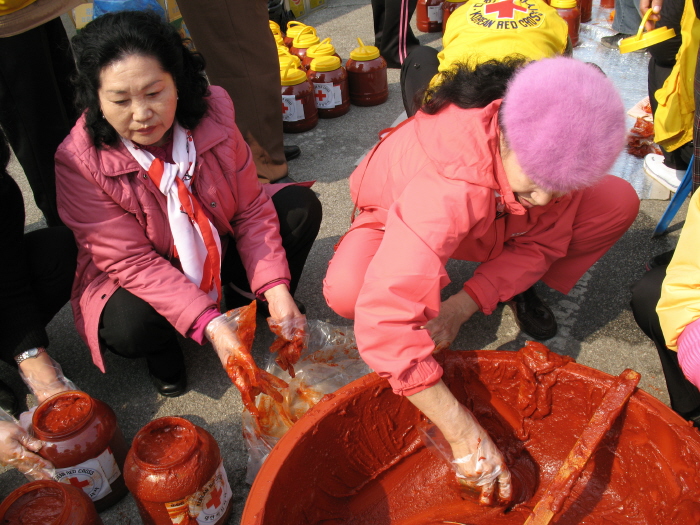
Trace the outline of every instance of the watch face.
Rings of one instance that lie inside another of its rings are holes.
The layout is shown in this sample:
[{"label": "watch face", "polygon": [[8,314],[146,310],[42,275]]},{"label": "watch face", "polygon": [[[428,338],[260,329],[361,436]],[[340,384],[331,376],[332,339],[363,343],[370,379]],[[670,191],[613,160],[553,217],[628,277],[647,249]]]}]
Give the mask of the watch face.
[{"label": "watch face", "polygon": [[27,359],[28,358],[36,357],[37,356],[39,352],[38,348],[34,348],[29,350],[26,352]]}]

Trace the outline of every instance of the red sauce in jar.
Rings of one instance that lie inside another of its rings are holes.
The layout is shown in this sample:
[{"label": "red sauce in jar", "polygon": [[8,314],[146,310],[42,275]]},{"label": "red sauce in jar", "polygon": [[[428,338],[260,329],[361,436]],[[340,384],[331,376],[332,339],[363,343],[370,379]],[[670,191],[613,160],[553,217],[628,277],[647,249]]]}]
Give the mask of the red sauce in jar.
[{"label": "red sauce in jar", "polygon": [[89,498],[80,489],[53,481],[35,481],[22,486],[11,493],[0,506],[0,522],[9,525],[102,525],[102,522]]},{"label": "red sauce in jar", "polygon": [[305,73],[300,70],[289,67],[281,71],[282,95],[283,129],[284,133],[298,133],[307,131],[315,127],[318,123],[318,114],[314,99],[313,85],[308,80]]},{"label": "red sauce in jar", "polygon": [[428,33],[442,31],[443,12],[442,8],[443,0],[418,0],[416,11],[416,22],[418,30]]},{"label": "red sauce in jar", "polygon": [[314,96],[319,118],[335,118],[346,114],[350,108],[350,99],[347,73],[340,63],[340,59],[335,56],[315,58],[310,65],[310,70],[307,74],[314,87]]},{"label": "red sauce in jar", "polygon": [[226,523],[232,511],[232,495],[217,443],[211,435],[203,429],[182,418],[176,417],[165,417],[154,420],[142,428],[135,437],[125,464],[126,482],[135,499],[143,522],[148,525],[171,525],[175,523],[201,524],[222,525]]},{"label": "red sauce in jar", "polygon": [[359,37],[360,47],[350,52],[350,59],[346,62],[351,103],[360,106],[372,106],[384,103],[388,98],[387,64],[384,58],[380,56],[378,48],[371,46],[365,46]]},{"label": "red sauce in jar", "polygon": [[592,0],[579,0],[578,5],[581,14],[581,18],[580,22],[583,23],[590,22],[592,18]]},{"label": "red sauce in jar", "polygon": [[447,22],[449,17],[456,9],[460,7],[466,3],[466,1],[444,0],[442,7],[442,32],[445,32]]},{"label": "red sauce in jar", "polygon": [[566,21],[568,25],[568,32],[573,46],[576,46],[579,42],[579,33],[581,17],[581,14],[577,6],[576,0],[551,0],[550,5],[555,8],[560,17]]},{"label": "red sauce in jar", "polygon": [[53,463],[56,468],[55,480],[81,488],[92,500],[98,511],[104,510],[124,497],[128,491],[124,482],[123,467],[128,447],[121,431],[118,427],[115,414],[109,406],[83,392],[71,391],[55,395],[43,402],[34,413],[32,421],[32,428],[34,435],[45,443],[38,453]]}]

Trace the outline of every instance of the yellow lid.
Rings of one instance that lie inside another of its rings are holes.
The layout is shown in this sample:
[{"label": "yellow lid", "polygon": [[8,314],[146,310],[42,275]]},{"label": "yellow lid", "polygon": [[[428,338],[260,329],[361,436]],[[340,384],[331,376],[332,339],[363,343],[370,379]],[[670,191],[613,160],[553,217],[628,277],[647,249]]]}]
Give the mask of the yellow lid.
[{"label": "yellow lid", "polygon": [[307,81],[307,77],[305,72],[292,66],[291,61],[290,64],[280,71],[281,79],[281,84],[285,86],[297,85]]},{"label": "yellow lid", "polygon": [[316,30],[310,26],[306,26],[294,37],[292,47],[298,48],[308,48],[313,45],[319,44],[320,40],[316,34]]},{"label": "yellow lid", "polygon": [[297,56],[290,54],[285,55],[280,55],[279,57],[280,69],[283,70],[291,63],[293,65],[290,67],[300,69],[301,67],[301,60]]},{"label": "yellow lid", "polygon": [[297,21],[289,21],[287,25],[287,29],[286,34],[288,37],[293,38],[304,28],[310,26],[307,26],[301,22]]},{"label": "yellow lid", "polygon": [[676,33],[674,29],[665,27],[657,28],[647,32],[643,32],[646,23],[653,10],[649,7],[643,18],[638,31],[636,35],[623,39],[619,43],[619,47],[620,53],[627,53],[639,50],[659,43],[674,37]]},{"label": "yellow lid", "polygon": [[457,3],[466,3],[466,0],[445,0],[446,2]]},{"label": "yellow lid", "polygon": [[321,72],[325,72],[332,71],[338,69],[341,65],[340,59],[336,56],[323,56],[321,57],[315,58],[311,61],[310,65],[310,69],[316,71]]},{"label": "yellow lid", "polygon": [[379,49],[374,46],[365,46],[362,40],[358,36],[357,40],[361,47],[356,48],[350,52],[350,59],[357,61],[367,61],[375,59],[380,56]]},{"label": "yellow lid", "polygon": [[566,9],[573,8],[577,6],[577,0],[550,0],[550,6],[555,8]]},{"label": "yellow lid", "polygon": [[281,28],[280,28],[279,24],[278,24],[272,20],[269,20],[269,25],[270,29],[273,34],[282,34]]},{"label": "yellow lid", "polygon": [[281,34],[277,33],[273,33],[273,36],[278,47],[280,46],[284,46],[284,40]]},{"label": "yellow lid", "polygon": [[278,56],[291,55],[291,53],[286,45],[277,45],[277,50]]},{"label": "yellow lid", "polygon": [[314,57],[331,56],[335,54],[335,50],[334,45],[330,44],[331,38],[326,38],[318,44],[309,47],[307,51],[307,56]]}]

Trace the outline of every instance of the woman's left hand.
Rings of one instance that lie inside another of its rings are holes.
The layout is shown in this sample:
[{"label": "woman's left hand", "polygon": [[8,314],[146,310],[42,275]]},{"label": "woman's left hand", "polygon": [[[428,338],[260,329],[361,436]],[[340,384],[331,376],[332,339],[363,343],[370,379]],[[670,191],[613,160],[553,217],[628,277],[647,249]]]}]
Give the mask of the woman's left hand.
[{"label": "woman's left hand", "polygon": [[437,347],[444,348],[453,342],[457,335],[462,324],[468,320],[479,308],[477,304],[466,291],[462,290],[441,303],[441,307],[438,316],[427,322],[424,328],[428,330]]},{"label": "woman's left hand", "polygon": [[302,316],[289,290],[285,284],[280,284],[271,288],[264,292],[265,297],[268,303],[270,315],[271,318],[278,322]]}]

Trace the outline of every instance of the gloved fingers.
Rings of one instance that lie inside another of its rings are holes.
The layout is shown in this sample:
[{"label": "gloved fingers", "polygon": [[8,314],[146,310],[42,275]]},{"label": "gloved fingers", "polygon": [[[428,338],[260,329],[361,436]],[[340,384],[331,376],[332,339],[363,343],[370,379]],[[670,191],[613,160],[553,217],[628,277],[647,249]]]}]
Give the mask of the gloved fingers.
[{"label": "gloved fingers", "polygon": [[55,473],[55,470],[52,463],[38,455],[23,449],[23,451],[19,457],[9,460],[8,464],[24,474],[29,476],[36,480],[42,479],[44,480],[48,480],[52,479]]},{"label": "gloved fingers", "polygon": [[512,499],[513,493],[511,472],[506,468],[498,477],[499,493],[499,499],[503,502],[510,502]]},{"label": "gloved fingers", "polygon": [[489,506],[493,504],[493,498],[495,490],[496,481],[481,486],[481,494],[479,500],[480,504]]},{"label": "gloved fingers", "polygon": [[28,433],[24,432],[19,434],[18,439],[19,443],[27,449],[33,452],[37,452],[41,449],[43,445],[42,441],[31,436]]},{"label": "gloved fingers", "polygon": [[25,431],[29,432],[32,426],[32,421],[34,413],[37,408],[36,406],[20,414],[19,421],[19,426],[25,430]]},{"label": "gloved fingers", "polygon": [[42,354],[30,362],[24,361],[32,366],[21,365],[19,369],[20,375],[33,394],[37,397],[40,402],[60,392],[77,389],[72,381],[65,376],[60,365],[47,354]]}]

